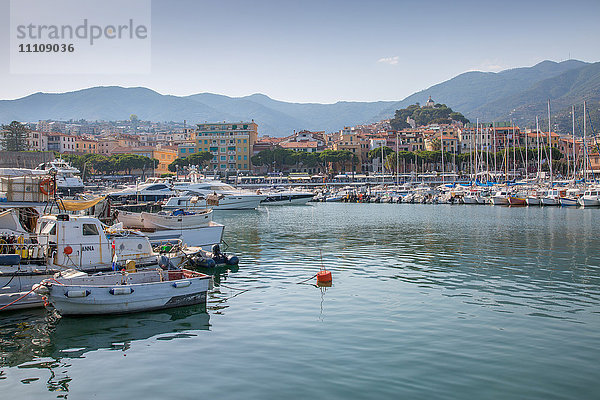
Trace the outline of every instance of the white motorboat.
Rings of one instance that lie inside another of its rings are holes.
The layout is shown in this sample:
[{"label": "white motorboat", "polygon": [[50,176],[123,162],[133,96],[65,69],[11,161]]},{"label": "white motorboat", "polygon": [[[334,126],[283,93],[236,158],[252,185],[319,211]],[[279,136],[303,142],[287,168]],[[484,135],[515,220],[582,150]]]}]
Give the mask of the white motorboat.
[{"label": "white motorboat", "polygon": [[271,206],[278,205],[303,205],[307,203],[313,199],[315,193],[308,191],[285,190],[281,191],[271,191],[263,193],[268,197],[261,201],[261,205],[267,205]]},{"label": "white motorboat", "polygon": [[36,169],[45,173],[52,172],[56,172],[56,185],[59,192],[68,195],[83,192],[85,187],[82,180],[79,176],[80,172],[77,168],[71,166],[65,161],[61,159],[57,159],[46,163],[40,164]]},{"label": "white motorboat", "polygon": [[530,206],[540,206],[541,204],[541,197],[538,193],[537,190],[533,190],[528,193],[526,200],[527,205]]},{"label": "white motorboat", "polygon": [[266,195],[246,190],[241,190],[237,189],[232,186],[217,180],[206,180],[194,183],[184,182],[177,182],[173,184],[173,189],[190,196],[181,196],[170,198],[162,209],[174,209],[183,208],[187,210],[194,210],[209,207],[215,210],[232,210],[255,209],[260,205],[260,202],[266,199]]},{"label": "white motorboat", "polygon": [[212,219],[212,209],[205,209],[198,212],[192,212],[183,210],[165,211],[161,211],[157,213],[153,213],[145,212],[137,213],[125,211],[118,211],[117,220],[123,223],[124,228],[143,228],[153,230],[172,230],[195,229],[208,226]]},{"label": "white motorboat", "polygon": [[127,200],[142,201],[157,201],[166,199],[176,195],[176,192],[172,189],[171,185],[166,182],[152,180],[148,180],[145,182],[140,184],[127,186],[127,187],[118,191],[112,192],[108,195],[110,198],[121,201]]},{"label": "white motorboat", "polygon": [[508,199],[509,195],[507,189],[503,189],[498,191],[492,196],[490,200],[491,204],[496,205],[509,205],[509,201]]},{"label": "white motorboat", "polygon": [[563,207],[575,207],[579,205],[578,201],[581,196],[581,192],[580,189],[576,188],[570,188],[572,189],[568,189],[565,196],[560,198],[560,205]]},{"label": "white motorboat", "polygon": [[560,198],[564,196],[566,192],[565,190],[553,189],[551,189],[547,191],[546,195],[541,198],[541,204],[544,206],[559,206],[560,204]]},{"label": "white motorboat", "polygon": [[212,245],[221,243],[223,236],[225,225],[212,221],[212,212],[202,216],[197,226],[188,227],[184,227],[177,222],[172,220],[167,224],[164,220],[152,222],[148,220],[148,213],[136,213],[122,210],[118,210],[117,220],[124,228],[140,230],[151,242],[156,243],[172,242],[180,240],[187,245],[192,246],[198,246],[208,250]]},{"label": "white motorboat", "polygon": [[[106,229],[98,219],[93,217],[62,214],[41,216],[38,220],[34,232],[17,236],[13,241],[1,240],[0,249],[9,256],[0,261],[0,308],[10,305],[7,309],[38,307],[42,305],[41,298],[30,292],[33,285],[65,269],[76,269],[86,272],[108,271],[121,266],[130,259],[140,266],[150,266],[157,265],[158,253],[154,251],[148,237],[138,232],[120,229]],[[170,255],[177,266],[187,255],[180,250],[173,250]],[[16,303],[10,304],[21,297],[25,296]],[[17,227],[17,231],[22,231],[23,227]]]},{"label": "white motorboat", "polygon": [[479,194],[475,191],[473,191],[468,193],[467,193],[463,196],[462,201],[465,204],[479,204],[477,198]]},{"label": "white motorboat", "polygon": [[580,197],[578,201],[581,206],[586,207],[600,207],[600,188],[592,188],[585,190],[584,194]]},{"label": "white motorboat", "polygon": [[207,293],[212,284],[210,276],[189,270],[165,270],[158,268],[131,272],[126,271],[89,275],[75,271],[58,275],[51,280],[45,281],[36,287],[36,292],[47,299],[61,315],[87,315],[120,314],[178,307],[199,304],[206,304]]}]

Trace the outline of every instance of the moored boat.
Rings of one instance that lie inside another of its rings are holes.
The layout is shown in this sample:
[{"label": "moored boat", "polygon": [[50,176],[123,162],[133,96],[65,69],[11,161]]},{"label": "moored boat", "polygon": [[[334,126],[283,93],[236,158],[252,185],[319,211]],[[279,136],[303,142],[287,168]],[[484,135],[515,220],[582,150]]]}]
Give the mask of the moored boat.
[{"label": "moored boat", "polygon": [[600,188],[590,188],[584,192],[583,196],[578,199],[579,204],[583,207],[600,207]]},{"label": "moored boat", "polygon": [[164,212],[154,213],[142,212],[140,216],[143,222],[144,228],[151,229],[195,229],[206,226],[212,221],[212,209],[207,209],[200,212],[192,212],[181,210],[175,210],[171,212]]},{"label": "moored boat", "polygon": [[64,273],[44,282],[36,287],[36,292],[45,297],[60,314],[65,316],[74,315],[120,314],[170,308],[206,303],[206,296],[211,284],[211,277],[198,272],[184,269],[178,270],[165,270],[159,268],[130,272],[116,272],[90,275],[79,272]]},{"label": "moored boat", "polygon": [[508,197],[508,201],[511,206],[523,206],[527,205],[527,196],[523,193],[513,193],[515,194],[510,194]]},{"label": "moored boat", "polygon": [[509,205],[508,194],[508,193],[505,189],[497,191],[493,196],[492,195],[490,202],[494,205]]}]

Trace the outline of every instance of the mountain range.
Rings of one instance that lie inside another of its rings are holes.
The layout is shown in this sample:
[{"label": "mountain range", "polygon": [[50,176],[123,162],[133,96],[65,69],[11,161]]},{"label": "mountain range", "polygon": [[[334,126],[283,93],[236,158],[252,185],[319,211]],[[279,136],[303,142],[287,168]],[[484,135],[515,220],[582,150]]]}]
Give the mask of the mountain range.
[{"label": "mountain range", "polygon": [[430,95],[437,102],[445,104],[474,121],[477,117],[481,121],[507,121],[512,119],[523,126],[534,124],[536,115],[545,116],[547,100],[551,99],[554,122],[562,129],[572,104],[581,104],[585,99],[589,102],[593,120],[600,116],[600,63],[587,63],[575,60],[560,62],[544,61],[534,66],[506,70],[499,73],[471,71],[413,94],[400,101],[356,102],[339,102],[332,104],[306,103],[294,103],[275,100],[263,94],[255,94],[243,97],[231,97],[209,93],[203,93],[187,96],[162,95],[148,88],[98,87],[57,94],[37,93],[16,100],[0,100],[0,122],[9,124],[12,120],[35,121],[42,119],[63,120],[124,120],[134,113],[142,120],[159,121],[186,121],[190,124],[208,121],[237,121],[254,119],[259,125],[259,133],[280,136],[288,135],[294,130],[308,129],[332,132],[347,126],[373,122],[392,117],[396,110],[417,102],[424,103]]}]

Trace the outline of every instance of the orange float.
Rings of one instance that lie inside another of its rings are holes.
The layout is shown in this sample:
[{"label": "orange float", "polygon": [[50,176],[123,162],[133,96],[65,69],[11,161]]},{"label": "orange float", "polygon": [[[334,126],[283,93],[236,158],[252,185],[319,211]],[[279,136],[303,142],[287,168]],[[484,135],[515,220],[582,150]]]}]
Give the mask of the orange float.
[{"label": "orange float", "polygon": [[317,273],[317,283],[327,283],[332,282],[332,275],[330,271],[324,270],[322,270]]}]

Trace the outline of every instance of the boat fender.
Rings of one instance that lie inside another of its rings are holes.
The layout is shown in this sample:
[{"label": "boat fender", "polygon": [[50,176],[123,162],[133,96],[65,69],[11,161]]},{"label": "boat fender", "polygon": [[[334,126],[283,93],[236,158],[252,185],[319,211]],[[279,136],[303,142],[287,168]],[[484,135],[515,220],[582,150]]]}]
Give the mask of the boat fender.
[{"label": "boat fender", "polygon": [[128,295],[133,293],[134,291],[134,289],[130,287],[120,287],[116,288],[111,288],[108,292],[112,295]]},{"label": "boat fender", "polygon": [[88,290],[67,290],[64,295],[69,298],[77,298],[86,297],[92,293]]},{"label": "boat fender", "polygon": [[205,259],[203,263],[205,267],[210,268],[214,268],[216,265],[216,263],[214,259],[210,258],[206,259]]},{"label": "boat fender", "polygon": [[182,288],[187,287],[191,285],[191,281],[177,281],[179,282],[175,282],[171,285],[175,288]]},{"label": "boat fender", "polygon": [[226,263],[229,265],[238,265],[239,263],[239,258],[236,256],[232,256],[228,258]]}]

